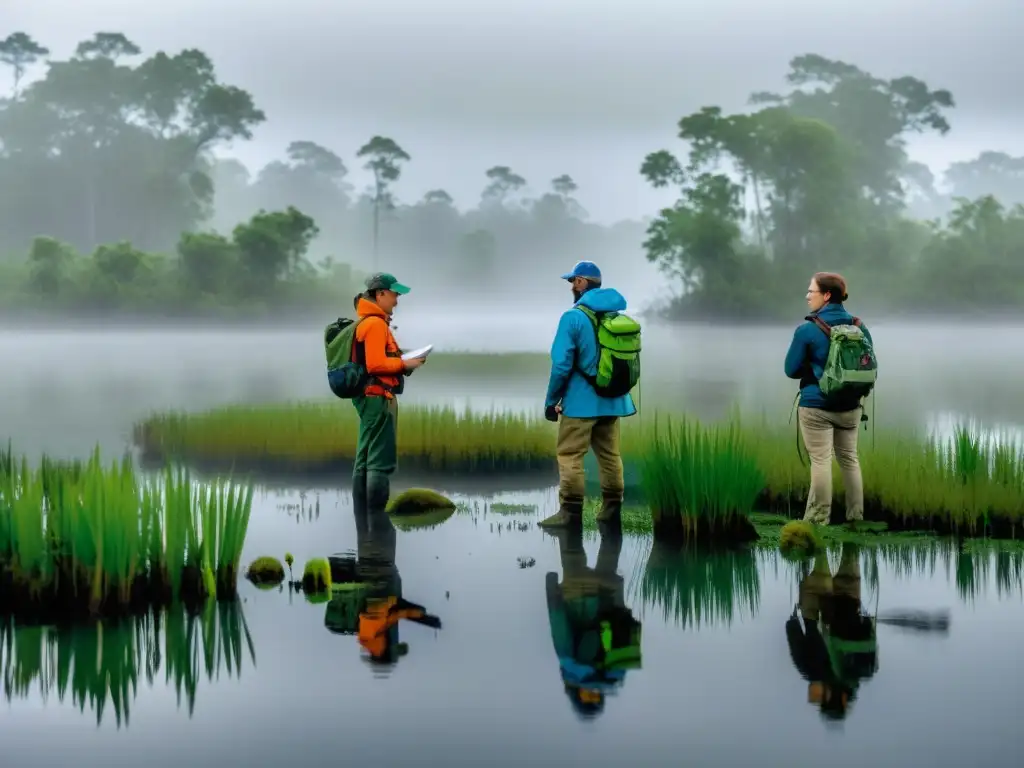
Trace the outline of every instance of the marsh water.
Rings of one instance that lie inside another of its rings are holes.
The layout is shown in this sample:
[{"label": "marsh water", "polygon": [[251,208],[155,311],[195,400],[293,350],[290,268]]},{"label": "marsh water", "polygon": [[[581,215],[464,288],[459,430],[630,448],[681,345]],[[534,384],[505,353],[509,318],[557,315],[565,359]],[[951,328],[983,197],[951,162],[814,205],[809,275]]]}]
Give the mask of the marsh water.
[{"label": "marsh water", "polygon": [[[401,596],[440,619],[440,629],[402,619],[392,640],[406,651],[389,664],[370,664],[343,605],[309,602],[302,594],[240,585],[240,601],[198,617],[166,616],[158,623],[71,630],[0,625],[0,683],[9,706],[0,721],[0,753],[6,766],[47,766],[81,762],[114,766],[244,765],[267,766],[330,762],[382,765],[597,765],[932,766],[1016,764],[1024,748],[1014,678],[1024,622],[1024,558],[1019,550],[973,556],[945,549],[859,550],[862,613],[870,617],[903,610],[949,611],[946,630],[918,631],[878,622],[875,660],[854,685],[842,717],[825,716],[791,642],[794,613],[808,574],[770,552],[723,555],[672,554],[641,537],[625,535],[618,550],[595,531],[585,534],[586,573],[572,542],[535,526],[557,504],[552,489],[512,493],[498,481],[477,495],[452,494],[462,509],[436,528],[392,532]],[[320,327],[277,332],[165,331],[0,332],[0,435],[21,451],[83,456],[98,442],[108,455],[126,447],[132,423],[154,410],[204,408],[223,404],[323,396]],[[1020,329],[874,328],[884,372],[877,418],[943,433],[965,417],[992,429],[1018,429],[1022,421],[1016,383],[1024,369],[1024,346],[1010,342]],[[684,327],[654,329],[645,336],[645,398],[715,417],[737,404],[787,417],[793,389],[780,372],[791,329]],[[330,487],[261,488],[256,497],[243,559],[291,552],[297,561],[366,549],[349,493],[341,479]],[[639,652],[631,667],[605,690],[601,705],[578,699],[564,681],[548,594],[569,594],[603,595]],[[510,334],[506,322],[472,318],[398,320],[398,336],[406,346],[433,342],[440,350],[545,351],[551,327],[544,319]],[[539,408],[545,377],[478,374],[454,380],[429,374],[412,379],[406,401]],[[839,572],[839,553],[832,553],[829,573]]]}]

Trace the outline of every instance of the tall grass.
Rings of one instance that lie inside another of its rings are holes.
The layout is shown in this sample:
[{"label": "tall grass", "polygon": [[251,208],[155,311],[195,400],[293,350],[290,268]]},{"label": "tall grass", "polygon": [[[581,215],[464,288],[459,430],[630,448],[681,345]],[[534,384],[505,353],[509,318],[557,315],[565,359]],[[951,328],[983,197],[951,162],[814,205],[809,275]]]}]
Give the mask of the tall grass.
[{"label": "tall grass", "polygon": [[737,516],[747,516],[764,486],[764,479],[736,423],[720,428],[704,428],[699,423],[682,418],[676,422],[670,417],[663,422],[656,421],[650,442],[642,459],[642,481],[646,499],[654,519],[656,534],[662,518],[680,518],[685,536],[703,529],[711,533],[729,526]]},{"label": "tall grass", "polygon": [[251,661],[255,665],[255,651],[240,601],[208,602],[199,614],[188,612],[180,602],[165,611],[151,612],[115,622],[60,626],[20,626],[8,619],[0,623],[0,669],[4,694],[8,702],[38,693],[44,700],[55,693],[61,703],[68,698],[81,710],[94,709],[98,726],[109,706],[118,726],[130,724],[131,706],[141,679],[151,687],[156,684],[163,668],[165,682],[176,690],[179,707],[184,696],[191,717],[194,711],[197,689],[204,670],[208,681],[219,679],[222,668],[230,676],[240,676],[244,658],[243,641]]},{"label": "tall grass", "polygon": [[247,532],[253,488],[240,489],[226,479],[198,488],[185,470],[167,470],[155,477],[141,478],[128,458],[104,466],[97,448],[86,462],[59,463],[44,456],[38,468],[30,467],[26,458],[16,460],[9,451],[0,456],[0,576],[3,588],[0,600],[9,609],[88,608],[91,612],[117,611],[169,598],[200,599],[207,596],[230,597],[235,593],[241,549]]},{"label": "tall grass", "polygon": [[[924,526],[937,519],[956,528],[975,529],[996,517],[1015,525],[1024,515],[1024,446],[1008,439],[981,439],[976,431],[963,425],[951,439],[941,440],[912,432],[882,431],[869,441],[861,430],[860,453],[868,515],[890,516]],[[675,417],[676,428],[665,427],[662,416],[646,412],[622,422],[622,449],[628,477],[640,476],[639,492],[651,494],[651,504],[696,503],[692,497],[676,498],[660,484],[658,467],[671,471],[681,489],[713,485],[695,466],[699,461],[723,478],[729,471],[737,474],[737,489],[715,480],[718,507],[747,497],[751,461],[763,479],[756,506],[796,516],[803,513],[810,473],[796,451],[796,427],[740,417],[702,429],[682,415]],[[135,426],[135,439],[145,452],[158,458],[177,457],[191,461],[300,470],[320,467],[354,457],[358,424],[353,409],[345,402],[287,404],[257,407],[235,406],[194,414],[156,414]],[[417,465],[438,469],[502,473],[534,467],[553,468],[557,426],[538,417],[499,412],[481,413],[404,405],[398,411],[398,448],[401,466]],[[675,458],[684,453],[704,456],[676,470]],[[833,472],[837,503],[842,504],[841,472]]]}]

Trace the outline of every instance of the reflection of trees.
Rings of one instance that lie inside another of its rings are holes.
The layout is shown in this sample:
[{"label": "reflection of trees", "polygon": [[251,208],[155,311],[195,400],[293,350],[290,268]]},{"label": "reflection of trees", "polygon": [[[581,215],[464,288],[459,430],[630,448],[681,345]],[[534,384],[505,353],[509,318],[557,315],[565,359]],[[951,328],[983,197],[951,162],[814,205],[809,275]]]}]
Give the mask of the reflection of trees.
[{"label": "reflection of trees", "polygon": [[679,549],[654,542],[640,576],[632,580],[631,598],[639,597],[645,608],[659,609],[666,620],[670,618],[683,628],[722,623],[729,624],[744,613],[752,617],[757,614],[760,598],[760,578],[755,550],[749,549],[714,553]]},{"label": "reflection of trees", "polygon": [[255,666],[255,651],[240,601],[209,601],[198,614],[189,614],[181,605],[121,621],[63,627],[18,626],[10,619],[0,620],[0,672],[7,701],[29,697],[36,690],[45,702],[54,692],[62,703],[70,691],[71,700],[83,713],[87,706],[95,710],[98,725],[108,704],[114,711],[117,726],[129,724],[131,703],[136,695],[140,676],[152,687],[163,666],[165,682],[176,689],[179,707],[184,693],[190,717],[194,711],[196,691],[204,670],[208,682],[220,678],[222,667],[229,677],[241,675],[244,641],[251,661]]}]

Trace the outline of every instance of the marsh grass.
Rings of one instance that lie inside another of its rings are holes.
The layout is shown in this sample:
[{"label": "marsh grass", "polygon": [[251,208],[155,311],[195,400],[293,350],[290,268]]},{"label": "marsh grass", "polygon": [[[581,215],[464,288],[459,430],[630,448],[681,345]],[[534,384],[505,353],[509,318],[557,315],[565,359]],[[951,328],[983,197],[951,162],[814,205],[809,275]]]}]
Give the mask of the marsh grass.
[{"label": "marsh grass", "polygon": [[[1006,437],[981,437],[979,431],[962,424],[951,439],[941,440],[915,433],[885,430],[869,439],[861,430],[860,459],[864,478],[866,517],[890,523],[891,527],[922,528],[969,535],[1018,536],[1024,508],[1024,446]],[[754,507],[797,517],[803,514],[810,474],[796,451],[796,427],[736,415],[704,428],[680,415],[667,418],[648,411],[622,422],[622,446],[627,478],[637,474],[642,481],[627,494],[663,511],[682,504],[710,510],[744,506],[756,471],[761,479]],[[332,402],[251,407],[236,406],[199,413],[155,415],[135,426],[135,438],[145,454],[160,459],[175,457],[202,465],[304,471],[316,471],[352,460],[358,424],[349,404]],[[532,470],[552,470],[557,425],[523,414],[402,406],[398,414],[399,467],[501,474]],[[840,471],[833,465],[834,508],[840,520],[844,501]],[[714,499],[706,499],[708,488],[714,489]]]},{"label": "marsh grass", "polygon": [[0,458],[0,611],[61,615],[122,613],[179,598],[195,602],[211,595],[226,599],[235,595],[239,562],[247,530],[252,500],[252,487],[241,489],[225,479],[201,487],[193,483],[187,470],[169,468],[155,477],[141,478],[128,458],[104,466],[97,448],[86,462],[55,462],[45,456],[36,469],[6,450]]},{"label": "marsh grass", "polygon": [[180,707],[184,697],[190,716],[194,713],[196,694],[204,672],[208,681],[219,679],[222,670],[230,677],[240,677],[246,654],[255,665],[255,649],[240,601],[208,601],[199,613],[189,611],[179,602],[167,609],[109,622],[60,626],[20,625],[9,617],[0,621],[0,665],[4,694],[8,702],[39,692],[44,700],[55,694],[61,703],[68,699],[81,710],[92,709],[100,726],[105,712],[112,710],[118,727],[129,725],[132,704],[140,682],[154,687],[163,671],[165,682],[175,689]]},{"label": "marsh grass", "polygon": [[737,424],[707,428],[694,421],[667,419],[655,422],[651,439],[642,458],[642,479],[644,494],[652,516],[655,537],[659,539],[711,539],[724,538],[740,541],[757,538],[747,518],[764,486],[764,480]]}]

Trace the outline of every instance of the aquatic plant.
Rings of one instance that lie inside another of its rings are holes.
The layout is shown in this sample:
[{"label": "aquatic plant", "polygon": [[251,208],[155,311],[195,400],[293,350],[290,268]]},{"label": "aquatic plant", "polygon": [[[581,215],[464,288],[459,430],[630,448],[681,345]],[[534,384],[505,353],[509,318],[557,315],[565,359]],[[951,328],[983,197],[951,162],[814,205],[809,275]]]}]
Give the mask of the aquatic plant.
[{"label": "aquatic plant", "polygon": [[699,423],[682,418],[675,423],[668,417],[663,426],[656,422],[652,438],[642,459],[642,479],[644,495],[651,512],[655,537],[661,540],[724,540],[739,542],[756,539],[757,535],[748,518],[765,481],[748,449],[736,424],[722,428],[704,428]]},{"label": "aquatic plant", "polygon": [[147,480],[137,475],[129,457],[104,467],[97,447],[87,462],[55,462],[45,456],[34,470],[23,456],[18,462],[8,451],[0,460],[0,611],[38,614],[119,613],[178,598],[196,602],[210,595],[228,599],[235,594],[241,551],[247,531],[252,499],[252,487],[241,489],[224,479],[200,487],[193,483],[187,470],[167,470]]},{"label": "aquatic plant", "polygon": [[803,557],[815,554],[824,546],[814,524],[801,520],[794,520],[786,523],[781,529],[779,547],[784,556]]},{"label": "aquatic plant", "polygon": [[386,511],[389,515],[398,516],[416,515],[443,510],[454,512],[456,507],[455,503],[443,495],[432,490],[423,488],[410,488],[390,498],[386,507]]},{"label": "aquatic plant", "polygon": [[307,596],[330,591],[332,583],[331,567],[327,558],[313,558],[306,562],[302,578],[302,585],[303,591]]},{"label": "aquatic plant", "polygon": [[[976,431],[963,426],[947,440],[885,429],[859,445],[864,478],[866,519],[887,521],[893,528],[934,529],[966,535],[1019,536],[1024,508],[1024,446],[1008,438],[978,439]],[[304,472],[333,471],[354,456],[357,427],[352,409],[332,403],[297,404],[256,407],[232,407],[195,414],[154,415],[135,427],[136,439],[147,455],[162,460],[170,455],[201,465]],[[403,405],[399,415],[398,446],[401,467],[502,474],[527,470],[553,472],[556,425],[519,414],[483,413]],[[723,464],[742,474],[737,490],[722,489],[734,497],[745,498],[751,461],[763,478],[754,507],[795,517],[803,515],[810,473],[796,451],[796,427],[769,422],[766,418],[742,419],[738,415],[723,423],[700,429],[705,452],[734,456]],[[622,447],[627,477],[640,477],[627,491],[634,501],[646,497],[651,484],[656,501],[663,486],[657,478],[644,482],[644,468],[662,461],[651,453],[671,447],[661,414],[646,414],[622,422]],[[683,417],[674,439],[696,440],[698,428]],[[841,519],[844,500],[840,471],[833,471],[837,519]],[[708,428],[719,442],[708,448]]]},{"label": "aquatic plant", "polygon": [[245,574],[247,579],[258,585],[267,584],[276,586],[284,580],[284,568],[280,561],[271,556],[260,556],[251,562]]},{"label": "aquatic plant", "polygon": [[110,622],[52,626],[22,625],[9,616],[0,620],[0,676],[7,701],[28,695],[35,688],[45,696],[55,692],[62,703],[69,694],[74,705],[84,711],[87,706],[94,710],[98,726],[108,706],[113,710],[118,727],[130,724],[130,709],[141,677],[151,687],[156,684],[163,667],[165,679],[176,690],[179,707],[184,696],[191,717],[204,668],[208,682],[219,678],[223,668],[229,676],[241,676],[243,660],[243,639],[252,664],[256,664],[254,644],[239,601],[208,601],[198,613],[186,609],[183,603]]}]

